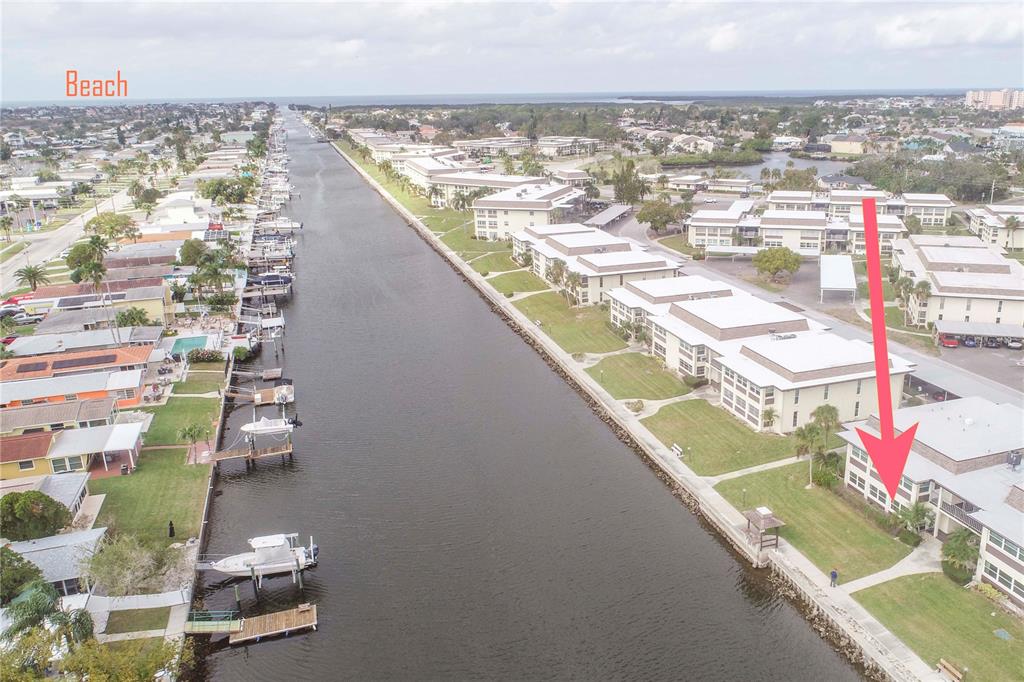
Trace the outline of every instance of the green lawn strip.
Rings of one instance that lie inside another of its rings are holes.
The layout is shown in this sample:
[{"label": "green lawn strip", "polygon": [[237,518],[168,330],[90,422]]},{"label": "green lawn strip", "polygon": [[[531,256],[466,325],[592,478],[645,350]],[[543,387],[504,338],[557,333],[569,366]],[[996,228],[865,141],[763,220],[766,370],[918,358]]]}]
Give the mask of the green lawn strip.
[{"label": "green lawn strip", "polygon": [[547,284],[541,279],[532,273],[527,271],[518,271],[495,276],[487,280],[489,284],[500,292],[505,294],[521,292],[542,291],[549,288]]},{"label": "green lawn strip", "polygon": [[690,391],[686,384],[664,368],[659,360],[642,353],[627,353],[604,358],[596,365],[586,370],[597,381],[616,399],[636,398],[650,400],[660,400],[683,395]]},{"label": "green lawn strip", "polygon": [[626,343],[606,327],[607,312],[596,306],[571,308],[564,297],[555,292],[547,292],[525,298],[513,304],[532,321],[540,321],[542,331],[550,337],[568,353],[605,353],[626,348]]},{"label": "green lawn strip", "polygon": [[[200,528],[209,472],[209,465],[189,465],[185,463],[187,448],[149,451],[142,452],[137,469],[129,476],[94,479],[89,482],[90,494],[106,494],[96,523],[96,527],[110,527],[119,532],[134,534],[142,541],[156,545],[165,545],[198,536]],[[168,538],[168,521],[174,521],[176,532],[175,539]]]},{"label": "green lawn strip", "polygon": [[189,364],[189,370],[190,374],[196,371],[214,371],[223,373],[226,367],[227,359],[219,362],[195,362]]},{"label": "green lawn strip", "polygon": [[768,291],[776,293],[785,291],[786,285],[770,281],[760,276],[747,276],[742,278],[748,282]]},{"label": "green lawn strip", "polygon": [[441,241],[457,252],[490,252],[503,251],[511,253],[511,246],[502,241],[488,241],[475,239],[473,228],[471,224],[464,227],[454,226],[441,237]]},{"label": "green lawn strip", "polygon": [[170,612],[170,607],[157,607],[155,608],[135,609],[114,611],[110,612],[104,634],[111,634],[166,629]]},{"label": "green lawn strip", "polygon": [[[905,311],[896,306],[886,306],[885,313],[886,326],[893,329],[901,330],[908,333],[921,334],[927,334],[926,328],[922,327],[921,328],[910,326],[905,323]],[[929,336],[929,343],[932,343]]]},{"label": "green lawn strip", "polygon": [[786,458],[795,455],[797,446],[795,438],[756,432],[722,409],[704,400],[691,400],[665,406],[642,421],[652,433],[668,447],[677,444],[684,449],[684,462],[699,475],[716,475]]},{"label": "green lawn strip", "polygon": [[809,467],[805,461],[721,482],[715,487],[728,501],[738,508],[769,507],[786,524],[779,533],[810,559],[818,568],[827,573],[835,566],[843,581],[847,582],[889,568],[910,553],[911,548],[885,532],[854,507],[829,490],[818,487],[807,489]]},{"label": "green lawn strip", "polygon": [[[929,666],[935,666],[941,657],[961,669],[969,668],[966,679],[992,682],[1024,679],[1024,623],[1001,610],[980,594],[958,586],[941,573],[905,576],[856,592],[852,596],[923,659]],[[1012,638],[1008,641],[998,638],[993,632],[998,629],[1004,629]]]},{"label": "green lawn strip", "polygon": [[187,444],[178,437],[178,432],[182,427],[192,423],[200,423],[211,428],[211,435],[219,412],[219,400],[215,398],[201,398],[171,397],[166,405],[142,409],[155,415],[144,440],[146,446]]},{"label": "green lawn strip", "polygon": [[13,332],[16,336],[30,336],[34,334],[36,329],[36,325],[23,325],[19,326],[15,326]]},{"label": "green lawn strip", "polygon": [[[866,280],[867,274],[866,261],[854,261],[854,267],[856,275],[858,278],[858,297],[866,300],[869,296],[868,282]],[[896,295],[892,284],[884,275],[882,278],[883,292],[883,300],[892,302],[896,300]],[[883,274],[888,263],[883,261],[882,266]],[[865,280],[861,281],[862,276]]]},{"label": "green lawn strip", "polygon": [[28,247],[29,243],[25,241],[21,241],[13,244],[0,252],[0,264],[12,258]]},{"label": "green lawn strip", "polygon": [[173,394],[177,395],[182,394],[195,394],[212,393],[223,387],[224,379],[222,375],[214,373],[207,373],[195,374],[190,372],[187,380],[183,382],[178,382],[173,385]]},{"label": "green lawn strip", "polygon": [[163,637],[151,637],[153,638],[133,639],[107,642],[103,645],[112,650],[139,655],[150,650],[154,650],[162,645],[165,640]]},{"label": "green lawn strip", "polygon": [[660,244],[668,248],[687,255],[695,256],[702,252],[703,249],[691,246],[687,241],[686,237],[682,235],[675,235],[658,240]]},{"label": "green lawn strip", "polygon": [[504,253],[494,253],[486,255],[472,261],[471,267],[478,272],[485,273],[499,272],[517,270],[523,267],[513,261],[509,254]]}]

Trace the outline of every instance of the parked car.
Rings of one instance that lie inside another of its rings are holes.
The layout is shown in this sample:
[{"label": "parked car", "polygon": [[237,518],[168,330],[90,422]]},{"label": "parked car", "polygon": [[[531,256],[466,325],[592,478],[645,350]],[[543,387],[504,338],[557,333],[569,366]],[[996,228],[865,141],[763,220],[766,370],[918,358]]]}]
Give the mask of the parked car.
[{"label": "parked car", "polygon": [[1024,343],[1018,340],[1008,340],[1005,345],[1008,349],[1015,350],[1020,350],[1024,347]]},{"label": "parked car", "polygon": [[24,309],[19,306],[4,306],[0,308],[0,318],[3,318],[15,316],[19,314],[24,314]]},{"label": "parked car", "polygon": [[32,324],[36,324],[44,319],[44,315],[28,314],[30,313],[22,312],[14,315],[12,319],[17,324],[21,325]]},{"label": "parked car", "polygon": [[999,348],[1000,344],[998,339],[991,337],[985,339],[983,344],[985,348]]},{"label": "parked car", "polygon": [[960,343],[956,338],[947,336],[941,336],[939,341],[941,346],[945,348],[955,348],[959,347]]},{"label": "parked car", "polygon": [[718,200],[715,198],[705,198],[703,202],[705,204],[713,204],[717,203]]},{"label": "parked car", "polygon": [[947,392],[939,390],[941,391],[936,391],[931,394],[932,400],[940,402],[947,400]]},{"label": "parked car", "polygon": [[16,335],[12,335],[0,339],[0,343],[5,346],[8,345],[19,337]]},{"label": "parked car", "polygon": [[963,340],[963,344],[965,347],[974,348],[978,347],[978,341],[973,337],[967,337]]}]

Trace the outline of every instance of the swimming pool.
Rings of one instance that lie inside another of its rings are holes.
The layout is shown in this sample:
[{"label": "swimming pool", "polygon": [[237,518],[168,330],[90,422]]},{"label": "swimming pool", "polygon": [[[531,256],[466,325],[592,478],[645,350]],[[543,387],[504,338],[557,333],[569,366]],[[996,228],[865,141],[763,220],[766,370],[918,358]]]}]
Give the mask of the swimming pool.
[{"label": "swimming pool", "polygon": [[171,354],[180,354],[185,355],[190,351],[197,348],[206,348],[207,336],[192,336],[176,339],[171,350]]}]

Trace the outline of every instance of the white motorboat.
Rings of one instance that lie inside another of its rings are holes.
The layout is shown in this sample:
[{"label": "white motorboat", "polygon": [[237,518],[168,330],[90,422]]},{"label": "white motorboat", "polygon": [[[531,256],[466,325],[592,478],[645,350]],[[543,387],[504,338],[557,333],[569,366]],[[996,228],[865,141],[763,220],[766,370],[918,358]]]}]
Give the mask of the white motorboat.
[{"label": "white motorboat", "polygon": [[294,424],[289,420],[281,418],[275,419],[270,419],[264,416],[258,420],[241,426],[240,428],[243,432],[254,435],[271,435],[287,433],[291,433],[294,429]]},{"label": "white motorboat", "polygon": [[311,539],[307,548],[299,543],[297,533],[287,533],[250,538],[248,542],[253,551],[231,555],[210,563],[209,568],[234,577],[260,577],[298,572],[317,565],[319,548]]}]

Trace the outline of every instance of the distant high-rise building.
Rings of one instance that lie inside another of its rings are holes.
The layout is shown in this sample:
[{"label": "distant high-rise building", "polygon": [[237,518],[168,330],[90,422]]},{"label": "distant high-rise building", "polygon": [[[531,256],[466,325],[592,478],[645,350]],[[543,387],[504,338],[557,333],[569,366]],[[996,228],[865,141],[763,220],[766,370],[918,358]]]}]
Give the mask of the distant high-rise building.
[{"label": "distant high-rise building", "polygon": [[1024,90],[1017,90],[1003,89],[1001,90],[988,90],[968,91],[965,98],[966,107],[995,111],[1019,109],[1024,108]]}]

